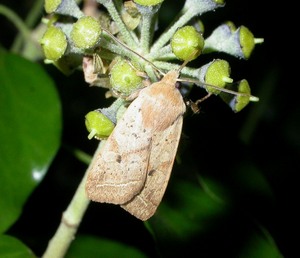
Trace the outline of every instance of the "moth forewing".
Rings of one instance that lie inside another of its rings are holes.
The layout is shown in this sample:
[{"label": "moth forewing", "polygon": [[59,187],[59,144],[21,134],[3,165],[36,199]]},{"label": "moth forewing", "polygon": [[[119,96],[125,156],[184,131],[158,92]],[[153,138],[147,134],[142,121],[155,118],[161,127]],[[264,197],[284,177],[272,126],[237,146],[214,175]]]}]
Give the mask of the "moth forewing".
[{"label": "moth forewing", "polygon": [[161,201],[168,183],[175,157],[181,133],[183,115],[186,109],[183,99],[179,91],[174,87],[179,73],[176,71],[171,71],[165,75],[161,81],[152,84],[148,87],[141,90],[137,98],[132,102],[108,139],[92,166],[87,179],[86,190],[88,196],[92,201],[120,204],[126,210],[141,220],[146,220],[153,215]]},{"label": "moth forewing", "polygon": [[150,160],[145,185],[141,192],[137,195],[129,202],[120,206],[136,217],[144,221],[154,215],[163,197],[168,184],[171,173],[177,150],[178,144],[180,139],[183,119],[180,116],[171,126],[164,131],[156,134],[153,136]]},{"label": "moth forewing", "polygon": [[94,160],[88,175],[86,186],[86,191],[89,198],[93,201],[120,204],[127,202],[140,192],[144,185],[148,163],[150,155],[149,151],[151,138],[151,132],[145,128],[143,128],[141,123],[142,117],[140,110],[143,103],[142,98],[136,98],[131,104],[121,119],[117,124],[115,128],[96,158]]}]

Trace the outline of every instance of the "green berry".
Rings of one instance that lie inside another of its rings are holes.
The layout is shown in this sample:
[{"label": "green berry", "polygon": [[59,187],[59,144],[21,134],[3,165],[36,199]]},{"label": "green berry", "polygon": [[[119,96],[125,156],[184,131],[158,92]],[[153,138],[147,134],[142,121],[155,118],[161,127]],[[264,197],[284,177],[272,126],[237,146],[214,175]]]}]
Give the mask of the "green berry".
[{"label": "green berry", "polygon": [[46,31],[40,41],[40,43],[43,49],[46,59],[50,60],[55,61],[62,57],[66,50],[67,46],[68,45],[66,36],[61,29],[54,26],[50,26]]},{"label": "green berry", "polygon": [[192,26],[184,26],[176,31],[171,40],[171,47],[173,52],[178,59],[186,61],[186,60],[190,61],[196,59],[201,53],[204,46],[204,39],[202,35]]},{"label": "green berry", "polygon": [[223,0],[213,0],[216,4],[223,5],[225,1]]},{"label": "green berry", "polygon": [[113,122],[100,112],[96,110],[94,111],[90,111],[85,117],[85,124],[88,131],[90,133],[88,137],[90,139],[94,137],[101,139],[107,138],[111,133],[113,130],[115,126]]},{"label": "green berry", "polygon": [[232,21],[228,21],[223,24],[226,25],[227,25],[231,32],[232,33],[234,33],[237,29],[235,25]]},{"label": "green berry", "polygon": [[80,9],[75,0],[45,0],[44,7],[45,11],[49,14],[53,13],[58,14],[70,16],[77,18],[77,19],[84,16],[83,12]]},{"label": "green berry", "polygon": [[240,39],[240,43],[245,59],[248,59],[250,56],[253,50],[255,45],[255,41],[254,36],[250,30],[244,26],[241,26],[239,29],[240,33],[239,35]]},{"label": "green berry", "polygon": [[140,5],[146,6],[150,6],[157,5],[163,2],[165,0],[134,0],[134,2]]},{"label": "green berry", "polygon": [[73,25],[73,28],[71,32],[71,38],[75,46],[81,49],[87,49],[92,47],[96,45],[98,42],[100,38],[101,32],[101,27],[100,22],[96,19],[90,16],[86,16],[81,18]]},{"label": "green berry", "polygon": [[236,97],[236,99],[234,109],[235,112],[239,112],[240,111],[249,103],[250,99],[251,92],[250,87],[247,81],[247,80],[244,79],[240,81],[238,87],[238,92],[243,93],[249,94],[249,96],[244,96],[240,95]]},{"label": "green berry", "polygon": [[61,4],[62,0],[45,0],[44,4],[44,8],[46,12],[47,13],[49,14],[55,12],[55,11],[58,7]]},{"label": "green berry", "polygon": [[228,85],[227,89],[240,93],[244,94],[242,95],[234,95],[229,93],[223,92],[220,95],[220,96],[224,102],[228,104],[231,109],[235,112],[240,112],[244,107],[248,105],[250,101],[258,101],[258,97],[251,96],[251,92],[250,87],[247,81],[247,80],[244,79],[240,81],[240,82]]},{"label": "green berry", "polygon": [[215,29],[210,36],[205,39],[205,47],[204,52],[207,53],[214,51],[218,51],[226,53],[242,59],[248,59],[250,56],[256,44],[264,42],[262,38],[255,38],[250,30],[244,26],[240,26],[238,29],[232,22],[226,22],[220,26]]},{"label": "green berry", "polygon": [[110,81],[112,89],[116,92],[127,96],[142,86],[143,78],[137,75],[137,70],[125,60],[119,60],[112,68],[110,74]]},{"label": "green berry", "polygon": [[[223,88],[224,88],[229,79],[232,80],[229,78],[230,74],[230,67],[228,62],[224,60],[213,60],[207,67],[205,75],[205,83]],[[215,94],[219,94],[220,91],[214,88],[207,86],[207,92]]]}]

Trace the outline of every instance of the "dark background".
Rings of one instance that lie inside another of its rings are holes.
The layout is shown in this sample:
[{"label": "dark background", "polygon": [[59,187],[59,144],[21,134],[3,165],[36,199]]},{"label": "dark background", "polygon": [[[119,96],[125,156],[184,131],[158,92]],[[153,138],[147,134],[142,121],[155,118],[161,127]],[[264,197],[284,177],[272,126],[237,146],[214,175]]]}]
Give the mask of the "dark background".
[{"label": "dark background", "polygon": [[[232,67],[232,77],[236,80],[246,78],[251,85],[253,94],[260,97],[260,102],[253,103],[240,113],[235,114],[217,98],[213,98],[203,103],[199,116],[188,113],[184,121],[183,136],[183,162],[185,157],[197,161],[197,167],[200,173],[213,175],[216,180],[230,185],[239,192],[238,186],[229,175],[229,169],[240,163],[256,165],[268,182],[272,193],[272,202],[260,196],[250,196],[244,195],[236,196],[237,212],[241,210],[246,211],[267,229],[274,239],[279,249],[285,257],[297,257],[296,237],[298,230],[298,218],[296,211],[298,200],[298,186],[297,175],[300,171],[300,127],[299,118],[300,110],[297,91],[298,86],[297,73],[292,72],[297,49],[297,41],[294,36],[292,7],[283,5],[269,4],[259,0],[245,1],[232,0],[227,2],[225,7],[203,16],[203,21],[206,27],[206,35],[223,21],[232,20],[237,26],[244,25],[250,29],[256,37],[266,39],[263,44],[257,45],[251,57],[248,61],[234,59],[226,56]],[[35,191],[26,205],[22,216],[10,232],[25,241],[37,254],[41,254],[55,231],[61,217],[61,213],[67,206],[85,170],[86,166],[75,158],[69,151],[67,147],[76,147],[92,155],[97,145],[97,141],[88,141],[83,116],[89,111],[99,107],[99,97],[106,91],[96,88],[89,88],[84,81],[80,72],[76,72],[69,77],[65,77],[54,67],[46,66],[47,71],[55,79],[62,102],[64,123],[63,143],[45,179]],[[153,240],[142,224],[118,207],[107,205],[99,211],[93,203],[89,208],[79,229],[79,233],[99,234],[108,238],[113,238],[139,247],[151,256],[156,256],[153,247]],[[16,34],[15,28],[1,16],[1,42],[6,48],[10,46]],[[10,7],[23,18],[26,14],[34,1],[5,1],[0,2]],[[166,23],[180,8],[179,2],[166,1],[160,20]],[[233,231],[246,230],[253,225],[244,225],[238,216],[232,218]],[[225,227],[213,233],[218,235],[218,239],[224,236],[224,246],[227,242]],[[93,224],[97,221],[114,221],[114,223],[101,223],[101,229]],[[203,90],[196,89],[192,93],[195,99]],[[210,248],[214,248],[214,241],[206,241]],[[36,229],[27,221],[35,221]],[[33,209],[38,209],[39,213],[33,213]],[[107,104],[101,100],[101,107]],[[130,237],[136,234],[140,237]]]}]

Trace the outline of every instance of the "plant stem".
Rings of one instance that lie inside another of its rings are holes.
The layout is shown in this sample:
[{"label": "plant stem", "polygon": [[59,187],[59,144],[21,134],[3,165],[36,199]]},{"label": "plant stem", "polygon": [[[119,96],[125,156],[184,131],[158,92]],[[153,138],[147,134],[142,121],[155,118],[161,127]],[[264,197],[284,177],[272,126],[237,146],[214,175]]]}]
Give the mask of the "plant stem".
[{"label": "plant stem", "polygon": [[[153,64],[160,69],[168,71],[173,70],[178,70],[180,67],[180,65],[178,64],[162,61],[154,61]],[[198,69],[189,67],[183,67],[180,73],[181,73],[181,75],[192,77],[196,79],[197,79],[197,73]]]},{"label": "plant stem", "polygon": [[21,18],[14,12],[10,9],[5,6],[0,4],[0,14],[4,15],[4,16],[14,24],[24,38],[24,41],[31,41],[31,35],[30,37],[31,32]]},{"label": "plant stem", "polygon": [[42,256],[42,258],[64,258],[70,245],[73,240],[86,210],[90,202],[86,195],[85,190],[85,184],[88,172],[90,167],[100,150],[103,145],[104,141],[101,141],[93,157],[93,159],[85,173],[85,174],[76,191],[68,207],[63,213],[62,217],[61,222],[55,234],[49,242],[48,246],[45,252]]},{"label": "plant stem", "polygon": [[143,15],[142,19],[141,34],[141,45],[142,51],[143,53],[147,53],[149,52],[150,42],[152,41],[151,36],[152,38],[152,28],[153,14],[149,15]]},{"label": "plant stem", "polygon": [[105,6],[107,9],[112,18],[116,23],[123,37],[126,44],[132,46],[133,50],[137,48],[137,44],[128,30],[122,20],[113,2],[114,1],[108,1],[105,5]]},{"label": "plant stem", "polygon": [[172,52],[171,45],[167,45],[163,47],[154,53],[153,52],[150,54],[146,55],[146,59],[147,58],[151,60],[158,59],[162,59],[166,56],[171,55],[169,54],[175,55]]},{"label": "plant stem", "polygon": [[[44,0],[36,0],[34,4],[30,10],[25,20],[25,22],[24,24],[29,28],[31,28],[41,16],[44,4]],[[11,47],[11,51],[16,53],[20,51],[21,46],[24,41],[22,39],[21,35],[18,34],[13,43]]]}]

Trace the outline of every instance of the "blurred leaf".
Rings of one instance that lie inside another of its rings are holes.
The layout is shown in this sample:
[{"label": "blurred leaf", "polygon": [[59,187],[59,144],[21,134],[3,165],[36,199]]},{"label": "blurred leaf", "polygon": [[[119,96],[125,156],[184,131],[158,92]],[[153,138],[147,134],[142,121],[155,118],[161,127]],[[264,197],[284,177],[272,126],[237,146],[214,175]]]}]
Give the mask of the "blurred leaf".
[{"label": "blurred leaf", "polygon": [[194,241],[201,235],[203,236],[217,225],[218,220],[227,214],[227,207],[225,202],[219,198],[216,198],[219,194],[212,194],[211,188],[214,188],[214,190],[219,189],[215,192],[222,192],[219,186],[211,181],[205,183],[206,190],[191,182],[185,182],[179,179],[174,185],[177,189],[168,189],[168,194],[167,199],[161,203],[156,214],[147,222],[147,226],[152,234],[153,234],[162,252],[174,255],[178,254],[184,250],[188,250],[190,246],[195,245]]},{"label": "blurred leaf", "polygon": [[237,190],[240,195],[248,193],[247,194],[252,194],[252,200],[254,194],[261,196],[267,197],[268,199],[272,199],[273,195],[272,190],[267,179],[259,169],[251,163],[244,161],[243,163],[239,163],[235,170],[233,172],[233,177],[236,182],[236,185],[235,190],[239,189]]},{"label": "blurred leaf", "polygon": [[44,176],[52,160],[58,149],[60,143],[61,127],[61,108],[59,98],[53,82],[39,65],[31,62],[19,56],[0,51],[0,83],[1,87],[0,96],[0,140],[1,144],[0,149],[0,180],[1,184],[0,193],[0,232],[7,230],[16,220],[19,216],[25,201]]},{"label": "blurred leaf", "polygon": [[282,254],[279,251],[273,239],[269,234],[269,233],[264,230],[264,235],[257,234],[250,237],[246,245],[241,252],[239,256],[241,258],[266,258],[264,257],[273,258],[283,258]]},{"label": "blurred leaf", "polygon": [[83,257],[88,258],[100,257],[104,258],[109,257],[136,258],[145,258],[146,256],[140,251],[128,245],[106,239],[98,238],[90,236],[78,236],[71,246],[65,258],[79,258]]},{"label": "blurred leaf", "polygon": [[1,235],[0,238],[0,257],[3,258],[32,258],[36,257],[29,248],[22,243],[22,242],[15,238],[7,235]]}]

